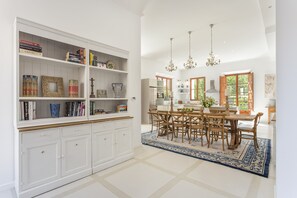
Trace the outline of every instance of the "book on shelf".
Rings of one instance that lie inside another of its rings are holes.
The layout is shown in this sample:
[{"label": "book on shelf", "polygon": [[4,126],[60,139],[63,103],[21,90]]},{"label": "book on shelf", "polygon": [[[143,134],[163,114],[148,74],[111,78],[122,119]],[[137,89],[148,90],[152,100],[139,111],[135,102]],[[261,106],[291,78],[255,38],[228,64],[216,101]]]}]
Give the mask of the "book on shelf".
[{"label": "book on shelf", "polygon": [[34,46],[40,46],[40,44],[35,42],[24,40],[20,40],[20,43],[29,45]]},{"label": "book on shelf", "polygon": [[90,115],[95,115],[95,112],[96,106],[94,101],[90,101]]},{"label": "book on shelf", "polygon": [[83,64],[85,64],[86,60],[85,59],[85,49],[80,49],[76,51],[76,53],[71,52],[67,52],[66,55],[66,61],[78,63]]},{"label": "book on shelf", "polygon": [[68,89],[69,93],[69,97],[78,97],[78,80],[69,80],[69,84]]},{"label": "book on shelf", "polygon": [[37,118],[36,115],[36,102],[34,101],[21,101],[20,104],[20,115],[21,113],[20,119],[23,120],[33,120]]},{"label": "book on shelf", "polygon": [[23,75],[23,86],[22,93],[23,97],[37,97],[38,95],[38,76],[30,75]]},{"label": "book on shelf", "polygon": [[25,49],[21,49],[20,47],[19,52],[21,53],[30,55],[39,56],[43,56],[43,53],[42,52],[38,52]]},{"label": "book on shelf", "polygon": [[85,102],[80,102],[81,101],[77,102],[66,102],[65,105],[66,103],[65,116],[67,117],[84,116],[85,114]]},{"label": "book on shelf", "polygon": [[21,49],[25,49],[34,51],[38,52],[42,52],[42,48],[39,46],[32,46],[25,44],[21,44],[20,42],[20,47]]}]

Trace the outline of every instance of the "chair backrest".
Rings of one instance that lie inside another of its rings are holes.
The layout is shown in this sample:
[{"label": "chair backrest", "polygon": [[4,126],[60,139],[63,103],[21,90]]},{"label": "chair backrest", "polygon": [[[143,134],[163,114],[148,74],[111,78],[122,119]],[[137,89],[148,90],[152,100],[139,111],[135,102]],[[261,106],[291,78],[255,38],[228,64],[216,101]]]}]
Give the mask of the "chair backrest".
[{"label": "chair backrest", "polygon": [[210,113],[212,114],[207,114],[205,115],[207,124],[210,129],[224,129],[225,119],[225,115],[227,114],[221,113]]},{"label": "chair backrest", "polygon": [[204,118],[203,113],[199,112],[191,112],[187,114],[189,125],[204,125]]},{"label": "chair backrest", "polygon": [[173,123],[177,123],[177,122],[181,124],[184,124],[185,120],[186,122],[185,117],[186,119],[185,115],[186,113],[182,111],[178,112],[170,112],[170,116],[172,124]]},{"label": "chair backrest", "polygon": [[165,124],[167,124],[169,121],[169,112],[167,111],[157,111],[158,119],[158,121],[163,122]]},{"label": "chair backrest", "polygon": [[260,120],[263,115],[262,111],[261,113],[260,111],[258,114],[257,112],[256,118],[254,120],[254,128],[255,130],[260,122]]}]

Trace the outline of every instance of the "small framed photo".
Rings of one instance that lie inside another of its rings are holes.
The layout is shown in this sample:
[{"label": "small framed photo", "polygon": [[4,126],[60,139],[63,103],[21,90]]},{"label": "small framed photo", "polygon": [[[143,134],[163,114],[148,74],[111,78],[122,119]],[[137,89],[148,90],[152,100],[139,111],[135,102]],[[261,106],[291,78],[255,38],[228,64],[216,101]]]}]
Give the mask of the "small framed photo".
[{"label": "small framed photo", "polygon": [[107,98],[107,90],[97,90],[97,98]]},{"label": "small framed photo", "polygon": [[64,91],[63,78],[59,77],[45,76],[41,76],[42,95],[44,97],[64,97]]}]

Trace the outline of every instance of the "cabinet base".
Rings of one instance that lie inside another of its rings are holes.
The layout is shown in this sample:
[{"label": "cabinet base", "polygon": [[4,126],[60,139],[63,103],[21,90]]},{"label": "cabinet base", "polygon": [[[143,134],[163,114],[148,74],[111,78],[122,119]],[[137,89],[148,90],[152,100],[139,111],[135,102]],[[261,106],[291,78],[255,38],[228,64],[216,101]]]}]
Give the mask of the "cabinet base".
[{"label": "cabinet base", "polygon": [[16,192],[19,198],[31,198],[31,197],[39,195],[46,192],[62,186],[63,185],[67,184],[80,179],[84,177],[88,176],[92,174],[92,169],[89,169],[84,171],[68,176],[64,177],[55,181],[36,187],[20,192]]}]

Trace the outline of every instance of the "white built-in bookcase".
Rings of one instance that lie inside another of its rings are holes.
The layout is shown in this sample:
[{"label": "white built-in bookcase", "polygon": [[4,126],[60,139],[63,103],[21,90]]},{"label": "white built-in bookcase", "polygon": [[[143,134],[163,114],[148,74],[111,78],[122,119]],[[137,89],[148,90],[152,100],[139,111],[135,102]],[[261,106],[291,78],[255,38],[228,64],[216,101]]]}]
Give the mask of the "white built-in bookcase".
[{"label": "white built-in bookcase", "polygon": [[[21,127],[50,124],[96,119],[119,116],[128,115],[128,111],[123,113],[116,113],[116,106],[120,104],[128,105],[127,85],[128,75],[128,52],[126,51],[93,41],[38,24],[22,19],[16,19],[15,59],[16,92],[16,127]],[[62,77],[64,86],[64,97],[42,97],[41,76],[47,76]],[[38,97],[22,97],[23,75],[33,75],[38,76]],[[21,39],[39,43],[42,48],[43,56],[38,56],[27,54],[19,53],[19,42]],[[74,102],[76,101],[85,102],[85,115],[76,117],[65,117],[65,102]],[[20,101],[36,101],[36,120],[21,120],[21,112]],[[86,50],[86,64],[76,63],[65,61],[67,51],[74,52],[81,48]],[[89,52],[93,53],[98,57],[98,61],[103,62],[112,61],[115,65],[114,69],[96,67],[89,64]],[[70,79],[78,80],[79,84],[79,97],[70,99],[68,91],[68,83]],[[90,98],[91,89],[90,86],[90,78],[94,78],[94,92],[96,96],[96,89],[102,89],[107,90],[107,98]],[[115,98],[112,89],[112,83],[123,83],[124,87],[121,98]],[[96,105],[96,109],[103,109],[112,113],[108,114],[90,115],[90,101],[94,101]],[[50,107],[51,102],[60,104],[60,118],[51,118]]]}]

